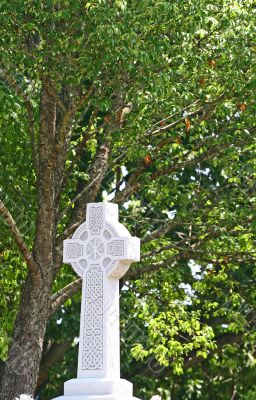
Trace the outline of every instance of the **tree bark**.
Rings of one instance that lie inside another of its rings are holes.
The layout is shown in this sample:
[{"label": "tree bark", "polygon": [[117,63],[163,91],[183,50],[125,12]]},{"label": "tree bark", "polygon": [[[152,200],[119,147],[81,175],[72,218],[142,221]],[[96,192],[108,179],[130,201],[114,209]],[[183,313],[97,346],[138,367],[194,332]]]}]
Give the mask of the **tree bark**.
[{"label": "tree bark", "polygon": [[28,394],[33,395],[35,386],[37,379],[42,351],[43,341],[48,317],[50,302],[50,291],[49,282],[43,280],[37,281],[33,280],[29,273],[23,289],[19,311],[16,319],[13,338],[9,351],[8,359],[3,369],[3,373],[1,378],[0,397],[1,400],[13,400],[21,394]]},{"label": "tree bark", "polygon": [[14,328],[13,340],[9,347],[9,352],[0,383],[0,400],[13,400],[22,394],[34,395],[38,376],[45,332],[51,304],[50,296],[54,273],[53,269],[55,250],[56,226],[56,211],[55,195],[56,191],[55,170],[58,157],[56,149],[56,102],[47,89],[48,82],[43,82],[40,106],[39,164],[38,187],[38,204],[35,239],[33,249],[33,257],[40,270],[39,277],[35,277],[29,271],[23,290]]},{"label": "tree bark", "polygon": [[[34,395],[38,377],[43,348],[44,337],[47,323],[51,311],[51,288],[57,270],[56,265],[56,257],[59,253],[56,244],[56,228],[60,194],[65,168],[65,164],[72,122],[72,110],[58,110],[58,100],[52,91],[50,80],[44,77],[42,81],[42,87],[40,103],[40,115],[39,128],[37,189],[38,205],[34,243],[31,256],[38,270],[36,275],[27,261],[31,259],[24,257],[30,267],[22,292],[18,311],[14,327],[13,339],[9,347],[8,358],[5,364],[1,365],[0,388],[0,400],[13,400],[23,394]],[[110,150],[108,144],[100,145],[100,147],[90,172],[93,184],[89,191],[80,200],[76,206],[75,218],[79,219],[84,217],[83,213],[88,200],[95,199],[105,174]],[[27,248],[19,241],[23,256],[28,254]],[[86,98],[92,93],[93,88],[88,91]],[[61,262],[58,257],[59,267]],[[8,224],[13,228],[14,224]]]},{"label": "tree bark", "polygon": [[41,386],[42,386],[47,382],[50,368],[60,362],[61,362],[66,352],[71,348],[72,342],[66,340],[60,343],[54,343],[47,352],[43,356],[41,361],[39,374],[37,384],[37,392],[39,391]]}]

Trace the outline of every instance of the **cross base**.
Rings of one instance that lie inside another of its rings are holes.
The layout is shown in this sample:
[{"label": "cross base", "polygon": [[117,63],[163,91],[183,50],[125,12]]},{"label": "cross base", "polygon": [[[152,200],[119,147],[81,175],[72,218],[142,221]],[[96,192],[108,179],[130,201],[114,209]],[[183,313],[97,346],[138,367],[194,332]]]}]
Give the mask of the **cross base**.
[{"label": "cross base", "polygon": [[64,383],[64,395],[52,400],[139,400],[133,396],[133,387],[132,383],[128,381],[123,379],[119,379],[113,380],[105,378],[80,378],[76,379],[72,379]]},{"label": "cross base", "polygon": [[138,398],[131,396],[133,397],[125,396],[120,396],[115,394],[112,394],[108,395],[83,395],[65,396],[61,396],[57,398],[53,399],[54,400],[139,400]]}]

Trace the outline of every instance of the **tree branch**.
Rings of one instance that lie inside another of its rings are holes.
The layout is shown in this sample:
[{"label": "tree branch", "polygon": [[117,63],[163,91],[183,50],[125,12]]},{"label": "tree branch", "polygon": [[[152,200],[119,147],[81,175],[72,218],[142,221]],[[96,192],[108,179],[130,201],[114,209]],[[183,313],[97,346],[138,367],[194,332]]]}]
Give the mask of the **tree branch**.
[{"label": "tree branch", "polygon": [[38,279],[40,275],[40,269],[38,265],[35,261],[25,242],[24,242],[21,234],[17,227],[15,222],[12,216],[9,211],[5,206],[3,202],[0,199],[0,212],[9,228],[18,247],[26,262],[28,267],[35,278]]},{"label": "tree branch", "polygon": [[[218,98],[210,102],[206,103],[196,110],[189,113],[183,116],[177,120],[165,126],[160,127],[154,130],[150,130],[146,131],[146,135],[148,136],[155,135],[159,133],[165,132],[173,128],[185,120],[185,118],[189,118],[195,116],[212,107],[218,103],[218,101],[222,100],[224,98],[225,94],[226,93],[222,93]],[[191,106],[197,104],[198,101],[193,103],[192,102]],[[187,108],[185,108],[185,109],[180,112],[184,112]],[[174,116],[176,115],[168,117],[168,119]],[[166,119],[162,120],[165,121]]]},{"label": "tree branch", "polygon": [[63,233],[59,237],[58,235],[57,242],[57,246],[58,248],[63,245],[62,244],[63,241],[71,236],[79,226],[81,222],[82,221],[77,221],[72,224],[69,225]]},{"label": "tree branch", "polygon": [[[224,150],[230,146],[230,143],[221,143],[221,144],[214,146],[207,151],[202,155],[191,160],[186,160],[182,162],[178,162],[178,160],[177,159],[177,163],[169,167],[164,168],[157,171],[151,175],[152,180],[153,179],[157,179],[155,178],[162,176],[175,172],[179,171],[183,168],[188,167],[201,162],[207,161],[214,158],[219,156]],[[244,139],[240,140],[236,143],[232,143],[236,146],[239,146],[249,144],[254,142],[254,138],[250,138],[250,140],[246,140]]]},{"label": "tree branch", "polygon": [[137,188],[139,184],[139,178],[145,169],[145,165],[142,165],[132,174],[128,180],[125,185],[125,188],[121,191],[118,192],[113,199],[113,203],[120,204],[124,203],[127,198],[136,191]]},{"label": "tree branch", "polygon": [[65,215],[70,208],[72,208],[73,204],[79,200],[91,187],[95,184],[100,177],[101,173],[100,171],[99,174],[86,186],[82,189],[80,193],[79,193],[71,200],[69,204],[62,212],[58,218],[58,220],[61,220]]},{"label": "tree branch", "polygon": [[94,90],[94,86],[92,85],[91,85],[85,94],[79,98],[77,102],[71,108],[64,113],[63,120],[61,126],[59,130],[59,135],[58,146],[61,147],[64,142],[65,142],[67,129],[71,123],[72,119],[73,118],[75,113],[83,106],[85,102],[92,94]]},{"label": "tree branch", "polygon": [[[207,152],[201,156],[190,160],[186,160],[182,162],[174,162],[172,166],[161,169],[158,170],[151,175],[151,179],[155,179],[162,176],[181,170],[183,168],[191,166],[199,162],[206,161],[215,157],[224,149],[229,146],[229,143],[225,143],[227,144],[218,145],[212,148]],[[147,165],[142,165],[132,174],[127,182],[125,187],[123,191],[117,193],[113,200],[114,203],[121,204],[126,200],[128,196],[129,196],[137,190],[140,185],[139,179],[143,172],[147,169]],[[245,143],[245,141],[241,141],[237,144]]]},{"label": "tree branch", "polygon": [[89,122],[86,128],[85,132],[83,132],[83,138],[81,142],[79,143],[75,149],[75,155],[70,164],[70,165],[66,171],[63,180],[61,187],[61,190],[65,188],[68,178],[72,172],[74,168],[75,163],[77,162],[82,153],[85,148],[87,142],[92,136],[92,134],[99,131],[99,129],[103,128],[105,125],[104,123],[99,127],[92,132],[90,132],[90,130],[96,117],[97,117],[98,112],[98,108],[96,108],[93,112]]},{"label": "tree branch", "polygon": [[142,267],[130,268],[126,274],[124,278],[124,279],[128,279],[136,277],[138,277],[143,274],[152,273],[159,270],[160,269],[169,266],[170,264],[175,262],[179,260],[185,256],[187,256],[187,251],[186,253],[184,252],[185,253],[180,253],[172,256],[163,261],[158,262],[153,264],[151,264],[145,267]]},{"label": "tree branch", "polygon": [[179,162],[169,167],[164,168],[159,170],[152,174],[151,178],[154,179],[158,178],[158,177],[166,175],[179,171],[184,168],[187,167],[193,166],[195,164],[202,162],[207,161],[219,155],[219,153],[227,147],[230,145],[227,143],[217,146],[216,146],[203,154],[203,155],[190,160],[187,160],[183,162]]},{"label": "tree branch", "polygon": [[[69,175],[72,171],[74,166],[78,159],[81,155],[84,149],[87,142],[91,136],[92,133],[96,132],[105,126],[105,122],[100,126],[91,132],[90,131],[94,122],[97,117],[99,110],[99,108],[95,108],[93,111],[88,124],[86,127],[85,131],[83,133],[83,138],[81,142],[79,143],[75,149],[75,155],[67,171],[67,175]],[[87,134],[91,133],[90,134],[90,135]]]},{"label": "tree branch", "polygon": [[99,147],[96,156],[89,172],[90,177],[93,184],[89,184],[90,186],[88,190],[83,191],[82,195],[76,200],[76,207],[74,208],[74,212],[69,225],[58,241],[58,244],[62,244],[59,242],[67,237],[67,232],[71,235],[72,231],[71,227],[74,227],[81,223],[85,218],[86,208],[86,203],[94,201],[99,191],[101,183],[105,175],[107,169],[110,150],[110,145],[108,139],[106,139],[106,142]]},{"label": "tree branch", "polygon": [[79,291],[82,285],[82,280],[83,279],[79,278],[77,279],[60,290],[51,297],[51,305],[50,314],[54,314],[65,301],[67,300],[73,295]]},{"label": "tree branch", "polygon": [[148,135],[153,133],[153,128],[154,128],[159,125],[167,121],[168,120],[173,118],[179,115],[180,115],[193,106],[199,103],[200,100],[198,99],[192,103],[185,107],[181,110],[170,115],[162,119],[154,124],[151,129],[147,129],[145,133]]},{"label": "tree branch", "polygon": [[179,222],[169,221],[166,224],[162,225],[154,231],[151,233],[146,235],[141,239],[141,243],[144,244],[149,242],[153,240],[161,237],[168,233],[172,228],[180,224]]},{"label": "tree branch", "polygon": [[49,95],[53,98],[55,102],[64,113],[68,111],[67,110],[65,106],[61,100],[59,96],[55,87],[54,88],[54,84],[49,78],[44,77],[43,79],[44,79],[46,89]]},{"label": "tree branch", "polygon": [[[135,277],[139,277],[144,274],[153,273],[165,267],[169,267],[171,264],[175,263],[180,260],[184,260],[192,258],[196,260],[202,261],[206,263],[210,263],[215,264],[219,262],[217,259],[202,257],[203,251],[196,251],[189,249],[184,249],[177,254],[173,255],[162,261],[155,263],[149,265],[145,267],[138,267],[129,269],[124,278],[126,280],[132,279]],[[60,306],[68,299],[80,290],[82,283],[82,279],[78,278],[53,295],[51,299],[51,308],[50,315],[57,311]],[[218,253],[217,256],[224,257],[228,259],[221,260],[222,264],[227,264],[231,262],[242,263],[247,262],[255,263],[256,257],[244,258],[239,257],[242,255],[246,255],[246,252],[228,253]],[[198,258],[194,256],[200,256]]]},{"label": "tree branch", "polygon": [[48,380],[49,372],[50,368],[62,360],[65,354],[69,349],[71,347],[72,343],[71,341],[65,340],[64,342],[58,343],[53,343],[43,356],[41,361],[40,366],[39,374],[37,382],[37,390]]}]

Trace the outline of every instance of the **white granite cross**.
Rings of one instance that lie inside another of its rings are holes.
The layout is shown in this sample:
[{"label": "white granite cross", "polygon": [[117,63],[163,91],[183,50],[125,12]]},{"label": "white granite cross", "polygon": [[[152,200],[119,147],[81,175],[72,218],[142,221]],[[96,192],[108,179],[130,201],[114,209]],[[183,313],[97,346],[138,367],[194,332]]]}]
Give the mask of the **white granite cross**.
[{"label": "white granite cross", "polygon": [[132,237],[126,228],[118,222],[118,206],[107,202],[91,203],[87,205],[86,220],[76,231],[71,239],[64,240],[63,262],[71,264],[75,271],[83,279],[79,345],[78,374],[77,378],[66,382],[64,386],[64,395],[70,396],[81,395],[106,395],[116,392],[131,398],[132,394],[131,383],[120,379],[119,300],[119,280],[126,272],[133,261],[140,261],[140,240],[136,237]]}]

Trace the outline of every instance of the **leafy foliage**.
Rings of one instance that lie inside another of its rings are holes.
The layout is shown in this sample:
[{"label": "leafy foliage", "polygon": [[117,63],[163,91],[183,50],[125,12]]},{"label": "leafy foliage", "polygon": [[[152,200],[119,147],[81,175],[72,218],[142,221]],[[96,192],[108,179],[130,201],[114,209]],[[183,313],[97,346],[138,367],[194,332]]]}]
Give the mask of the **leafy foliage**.
[{"label": "leafy foliage", "polygon": [[[96,198],[113,200],[120,204],[120,218],[130,231],[142,238],[142,261],[131,269],[121,284],[121,338],[123,375],[134,381],[137,395],[146,398],[157,392],[165,399],[230,399],[235,387],[239,396],[251,387],[255,379],[255,208],[256,204],[255,189],[255,6],[253,1],[181,1],[147,0],[36,2],[1,2],[0,21],[3,33],[0,39],[1,60],[0,121],[0,197],[6,200],[15,220],[21,219],[20,229],[31,249],[34,241],[37,207],[36,180],[26,99],[30,99],[33,105],[35,138],[39,146],[40,94],[44,80],[48,79],[57,98],[67,110],[93,86],[91,96],[76,110],[72,123],[66,165],[67,179],[62,188],[57,225],[59,238],[64,233],[76,210],[78,193],[89,191],[91,182],[90,172],[101,145],[108,142],[111,150],[107,168]],[[66,301],[49,320],[44,347],[66,341],[71,345],[59,364],[53,366],[47,378],[38,390],[42,399],[54,397],[61,390],[62,382],[76,374],[76,343],[79,321],[79,294]],[[6,227],[2,224],[0,241],[1,301],[0,357],[5,358],[21,290],[26,274],[25,264],[19,256]],[[54,293],[75,279],[74,273],[63,265],[53,284]]]},{"label": "leafy foliage", "polygon": [[247,400],[254,400],[256,396],[256,394],[254,390],[250,390],[246,395],[242,396],[242,399]]}]

